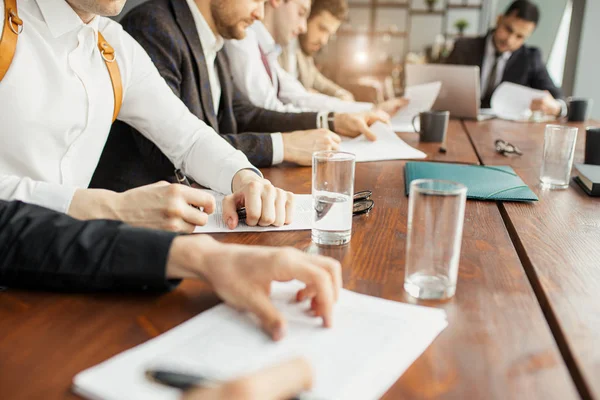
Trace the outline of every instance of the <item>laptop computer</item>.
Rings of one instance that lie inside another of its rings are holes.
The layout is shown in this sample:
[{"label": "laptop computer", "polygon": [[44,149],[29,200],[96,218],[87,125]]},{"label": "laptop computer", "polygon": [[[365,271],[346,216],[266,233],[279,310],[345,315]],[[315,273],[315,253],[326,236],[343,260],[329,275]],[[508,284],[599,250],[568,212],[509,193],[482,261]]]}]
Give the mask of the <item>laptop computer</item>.
[{"label": "laptop computer", "polygon": [[449,111],[452,117],[457,118],[476,119],[480,120],[494,118],[490,109],[480,110],[480,70],[478,66],[443,65],[437,64],[406,64],[406,86],[410,86],[415,85],[438,81],[442,82],[442,86],[437,99],[432,109],[442,111]]}]

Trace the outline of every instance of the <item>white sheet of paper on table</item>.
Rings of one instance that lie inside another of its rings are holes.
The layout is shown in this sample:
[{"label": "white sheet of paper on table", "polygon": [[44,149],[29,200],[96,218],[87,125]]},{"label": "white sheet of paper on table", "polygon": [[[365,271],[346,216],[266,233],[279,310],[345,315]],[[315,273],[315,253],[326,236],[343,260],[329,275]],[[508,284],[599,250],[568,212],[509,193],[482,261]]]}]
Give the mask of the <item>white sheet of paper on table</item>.
[{"label": "white sheet of paper on table", "polygon": [[410,100],[409,104],[407,106],[400,110],[391,118],[391,123],[392,129],[396,132],[415,132],[412,123],[413,118],[421,112],[428,111],[432,108],[439,94],[441,87],[441,82],[432,82],[429,83],[411,86],[406,88],[404,96]]},{"label": "white sheet of paper on table", "polygon": [[[530,108],[531,102],[536,99],[543,98],[548,94],[543,91],[535,89],[509,82],[503,82],[495,90],[491,100],[492,111],[498,118],[511,121],[524,122],[530,122],[532,115]],[[542,117],[540,122],[552,120],[555,118]]]},{"label": "white sheet of paper on table", "polygon": [[340,148],[341,151],[352,153],[356,155],[356,162],[378,161],[385,160],[418,159],[426,158],[426,154],[410,146],[405,142],[399,138],[389,125],[379,122],[371,125],[371,129],[377,136],[377,141],[371,142],[362,135],[354,139],[350,139],[342,137],[342,142]]},{"label": "white sheet of paper on table", "polygon": [[179,398],[180,392],[148,381],[144,376],[146,368],[164,368],[201,375],[215,379],[231,379],[297,356],[303,356],[311,363],[314,373],[314,388],[308,394],[320,399],[366,400],[380,398],[447,326],[446,314],[443,310],[394,302],[343,290],[334,312],[334,326],[329,329],[321,327],[321,320],[307,315],[308,302],[298,304],[293,301],[295,294],[303,285],[297,281],[273,284],[272,298],[276,307],[283,313],[288,323],[286,336],[279,342],[273,342],[259,328],[254,319],[223,304],[208,310],[160,336],[110,359],[77,375],[74,379],[74,390],[85,397],[115,400],[174,400]]},{"label": "white sheet of paper on table", "polygon": [[246,225],[243,221],[233,230],[228,228],[222,218],[222,202],[224,195],[210,190],[206,190],[215,197],[216,203],[216,209],[214,213],[209,216],[208,223],[204,226],[197,226],[193,233],[223,233],[246,232],[286,231],[309,230],[312,228],[312,196],[308,194],[294,194],[294,206],[295,204],[293,219],[292,223],[281,227],[270,226],[266,227]]}]

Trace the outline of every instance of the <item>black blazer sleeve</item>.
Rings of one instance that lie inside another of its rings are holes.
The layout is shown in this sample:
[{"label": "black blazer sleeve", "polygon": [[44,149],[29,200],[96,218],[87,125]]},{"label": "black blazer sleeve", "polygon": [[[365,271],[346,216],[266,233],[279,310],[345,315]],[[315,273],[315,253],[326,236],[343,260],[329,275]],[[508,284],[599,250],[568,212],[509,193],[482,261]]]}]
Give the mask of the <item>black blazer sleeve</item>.
[{"label": "black blazer sleeve", "polygon": [[285,113],[269,110],[255,106],[242,92],[235,88],[232,102],[233,106],[233,110],[240,132],[288,132],[302,130],[317,129],[317,113],[310,112],[298,113]]},{"label": "black blazer sleeve", "polygon": [[465,56],[468,52],[467,46],[470,44],[463,39],[460,39],[455,42],[454,47],[451,53],[445,61],[444,63],[454,65],[466,65],[468,64]]},{"label": "black blazer sleeve", "polygon": [[104,220],[80,221],[63,214],[44,208],[16,201],[10,202],[0,201],[0,286],[41,289],[76,291],[105,290],[165,290],[173,286],[165,277],[165,269],[169,250],[175,233],[147,230],[128,226],[120,222]]},{"label": "black blazer sleeve", "polygon": [[555,99],[561,99],[564,97],[561,89],[556,86],[549,74],[542,57],[541,51],[536,48],[530,48],[530,58],[532,67],[530,73],[528,85],[532,88],[542,90],[546,90],[552,94]]}]

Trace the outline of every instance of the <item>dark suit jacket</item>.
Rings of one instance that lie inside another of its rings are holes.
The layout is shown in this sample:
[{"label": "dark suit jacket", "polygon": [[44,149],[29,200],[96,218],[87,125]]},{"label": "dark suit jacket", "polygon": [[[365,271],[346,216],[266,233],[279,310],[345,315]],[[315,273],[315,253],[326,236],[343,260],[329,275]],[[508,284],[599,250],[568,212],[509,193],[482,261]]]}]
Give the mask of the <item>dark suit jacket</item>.
[{"label": "dark suit jacket", "polygon": [[[543,61],[541,53],[539,49],[534,47],[523,46],[513,53],[507,62],[501,82],[510,82],[541,90],[548,90],[555,99],[563,99],[562,91],[555,85],[550,76]],[[479,66],[482,71],[482,68],[485,54],[486,40],[494,32],[490,32],[487,36],[475,38],[465,38],[459,39],[456,43],[453,51],[445,63],[449,64]]]},{"label": "dark suit jacket", "polygon": [[121,222],[104,220],[80,221],[61,213],[37,206],[16,201],[8,202],[0,200],[0,286],[25,288],[75,291],[104,290],[165,290],[171,288],[176,282],[165,279],[165,271],[169,251],[176,234],[131,227]]},{"label": "dark suit jacket", "polygon": [[[220,109],[215,113],[204,54],[194,20],[186,0],[151,0],[131,10],[121,21],[123,28],[142,45],[172,90],[187,106],[191,112],[218,132],[233,146],[246,154],[252,164],[259,167],[270,166],[272,162],[272,141],[269,132],[278,132],[311,129],[316,128],[316,113],[279,113],[254,106],[235,86],[225,52],[219,52],[215,61],[222,89]],[[152,142],[126,124],[117,121],[113,126],[90,186],[121,191],[173,177],[173,165]]]}]

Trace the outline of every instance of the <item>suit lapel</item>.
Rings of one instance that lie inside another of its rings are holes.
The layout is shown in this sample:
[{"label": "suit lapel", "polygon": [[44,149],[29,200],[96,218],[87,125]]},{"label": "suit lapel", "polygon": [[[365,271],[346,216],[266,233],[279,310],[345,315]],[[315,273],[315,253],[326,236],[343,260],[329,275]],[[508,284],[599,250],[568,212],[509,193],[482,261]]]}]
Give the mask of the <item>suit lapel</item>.
[{"label": "suit lapel", "polygon": [[185,37],[197,67],[198,74],[197,78],[201,84],[200,91],[201,102],[203,107],[206,121],[212,128],[219,132],[219,128],[213,104],[208,71],[202,47],[196,25],[186,0],[171,0],[176,20]]},{"label": "suit lapel", "polygon": [[525,48],[521,47],[521,48],[514,52],[513,53],[506,63],[505,69],[503,74],[502,81],[518,82],[519,74],[516,74],[517,70],[517,60],[522,59],[521,55]]},{"label": "suit lapel", "polygon": [[[221,85],[221,94],[220,109],[218,115],[219,125],[226,127],[227,133],[236,133],[236,120],[233,111],[233,98],[232,100],[233,92],[233,82],[230,70],[227,67],[228,63],[227,58],[223,50],[222,50],[217,53],[217,56],[215,62],[217,69],[219,78]],[[226,125],[222,125],[225,121]]]}]

